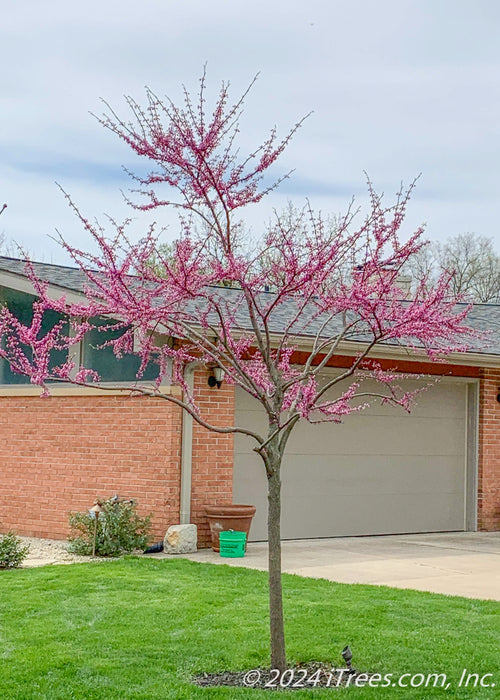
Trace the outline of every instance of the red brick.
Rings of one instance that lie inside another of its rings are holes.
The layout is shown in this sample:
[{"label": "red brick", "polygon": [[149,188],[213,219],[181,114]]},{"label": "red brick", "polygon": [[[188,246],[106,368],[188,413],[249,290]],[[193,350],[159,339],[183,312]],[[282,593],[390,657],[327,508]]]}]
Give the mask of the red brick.
[{"label": "red brick", "polygon": [[478,529],[494,531],[500,529],[500,405],[496,399],[500,385],[500,369],[482,369],[481,374],[480,399],[479,406],[479,452],[478,475]]}]

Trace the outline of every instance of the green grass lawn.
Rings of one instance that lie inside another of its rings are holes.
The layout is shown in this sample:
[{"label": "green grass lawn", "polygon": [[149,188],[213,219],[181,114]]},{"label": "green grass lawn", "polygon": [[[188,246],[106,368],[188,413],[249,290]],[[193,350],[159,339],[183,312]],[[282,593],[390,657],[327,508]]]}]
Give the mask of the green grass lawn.
[{"label": "green grass lawn", "polygon": [[[242,670],[268,665],[267,580],[263,572],[183,561],[129,558],[119,561],[0,572],[0,698],[63,700],[105,698],[189,699],[204,698],[273,698],[266,690],[228,688],[200,688],[189,683],[193,673]],[[287,575],[283,578],[289,662],[325,661],[325,665],[343,665],[339,652],[347,642],[353,648],[355,665],[362,670],[387,674],[446,672],[451,688],[366,688],[281,691],[279,697],[318,697],[401,698],[452,698],[490,699],[500,697],[500,671],[499,656],[500,604],[381,587],[337,584]],[[493,673],[497,688],[457,688],[462,669],[481,674]]]}]

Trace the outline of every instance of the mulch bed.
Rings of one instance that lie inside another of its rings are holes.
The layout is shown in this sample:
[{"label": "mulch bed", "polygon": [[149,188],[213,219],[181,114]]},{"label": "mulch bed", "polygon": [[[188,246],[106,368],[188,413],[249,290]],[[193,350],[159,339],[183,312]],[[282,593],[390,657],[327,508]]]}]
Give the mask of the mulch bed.
[{"label": "mulch bed", "polygon": [[324,662],[309,662],[309,663],[289,668],[281,674],[276,670],[265,668],[258,668],[247,671],[235,672],[229,671],[213,674],[202,673],[194,677],[193,682],[199,686],[213,686],[250,687],[268,690],[281,690],[285,689],[294,690],[318,688],[339,688],[349,686],[361,687],[368,684],[371,674],[354,671],[350,672],[347,668],[333,668]]}]

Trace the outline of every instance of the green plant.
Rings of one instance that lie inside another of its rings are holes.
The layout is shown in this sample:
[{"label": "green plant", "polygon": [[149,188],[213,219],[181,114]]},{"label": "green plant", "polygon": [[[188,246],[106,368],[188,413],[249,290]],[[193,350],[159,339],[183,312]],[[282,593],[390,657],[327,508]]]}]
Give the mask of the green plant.
[{"label": "green plant", "polygon": [[74,533],[70,537],[70,551],[81,555],[116,556],[138,549],[144,550],[148,545],[151,515],[142,518],[136,513],[137,505],[134,500],[119,500],[117,496],[104,500],[99,500],[97,504],[99,512],[85,512],[70,513],[69,518],[70,527]]},{"label": "green plant", "polygon": [[0,536],[0,569],[16,568],[19,567],[28,554],[29,549],[29,545],[24,546],[21,539],[19,538],[11,531],[4,535]]}]

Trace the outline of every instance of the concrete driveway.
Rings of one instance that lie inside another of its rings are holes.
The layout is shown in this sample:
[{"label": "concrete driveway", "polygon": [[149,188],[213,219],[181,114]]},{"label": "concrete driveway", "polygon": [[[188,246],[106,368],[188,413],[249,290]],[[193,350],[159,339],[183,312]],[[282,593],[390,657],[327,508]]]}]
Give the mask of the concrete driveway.
[{"label": "concrete driveway", "polygon": [[[287,541],[283,542],[283,570],[289,573],[347,583],[363,583],[413,589],[474,598],[500,600],[500,533],[479,533],[447,533],[416,535],[359,537]],[[207,549],[188,556],[190,560],[267,570],[267,543],[249,543],[246,557],[234,559],[224,558]]]}]

